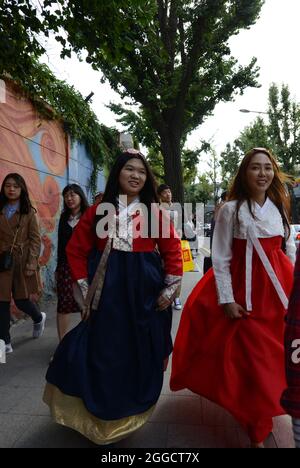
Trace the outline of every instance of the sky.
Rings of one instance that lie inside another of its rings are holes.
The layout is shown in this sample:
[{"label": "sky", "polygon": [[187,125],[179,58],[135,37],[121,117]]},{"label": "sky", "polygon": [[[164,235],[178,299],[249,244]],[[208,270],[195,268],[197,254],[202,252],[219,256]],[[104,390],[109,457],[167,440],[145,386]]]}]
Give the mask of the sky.
[{"label": "sky", "polygon": [[[233,142],[243,128],[251,123],[258,114],[252,113],[241,113],[238,109],[248,109],[254,111],[267,111],[268,90],[271,83],[274,82],[279,85],[283,83],[289,85],[292,97],[300,102],[300,62],[298,54],[298,49],[300,42],[300,30],[299,26],[300,10],[300,0],[266,0],[258,20],[249,30],[244,30],[230,39],[231,54],[243,65],[247,65],[253,56],[257,58],[260,69],[260,74],[259,78],[260,88],[247,88],[242,96],[237,96],[234,102],[220,103],[216,106],[212,116],[208,117],[203,124],[188,137],[186,146],[192,149],[199,147],[201,139],[210,140],[218,153],[225,148],[227,142]],[[43,59],[59,79],[63,79],[74,86],[85,98],[92,90],[94,94],[91,105],[100,122],[108,126],[114,126],[121,130],[120,124],[116,122],[116,116],[105,106],[110,102],[121,103],[122,101],[118,94],[112,90],[107,82],[103,84],[100,83],[101,73],[94,71],[86,62],[79,62],[74,55],[71,59],[60,60],[56,44],[49,42],[47,48],[47,55]]]}]

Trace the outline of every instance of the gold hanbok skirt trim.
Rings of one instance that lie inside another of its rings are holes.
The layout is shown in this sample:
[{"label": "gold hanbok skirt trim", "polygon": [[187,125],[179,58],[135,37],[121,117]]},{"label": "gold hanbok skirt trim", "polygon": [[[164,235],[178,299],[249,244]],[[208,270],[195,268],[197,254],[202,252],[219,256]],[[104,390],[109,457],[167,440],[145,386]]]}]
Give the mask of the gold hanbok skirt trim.
[{"label": "gold hanbok skirt trim", "polygon": [[96,444],[103,445],[116,442],[126,437],[144,425],[151,415],[155,407],[155,404],[146,412],[128,417],[110,421],[102,420],[93,415],[89,412],[80,398],[64,394],[54,385],[47,383],[44,391],[43,400],[49,407],[53,418],[55,422],[73,429],[80,433]]}]

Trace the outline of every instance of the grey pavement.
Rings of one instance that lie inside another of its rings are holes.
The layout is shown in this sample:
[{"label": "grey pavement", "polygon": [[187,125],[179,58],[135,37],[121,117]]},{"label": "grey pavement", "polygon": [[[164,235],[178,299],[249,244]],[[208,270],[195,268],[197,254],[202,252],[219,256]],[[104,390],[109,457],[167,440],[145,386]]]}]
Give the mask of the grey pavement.
[{"label": "grey pavement", "polygon": [[[48,313],[44,336],[37,340],[31,338],[32,324],[30,320],[22,321],[12,327],[12,340],[14,352],[8,355],[6,364],[0,364],[0,448],[28,448],[95,448],[94,444],[76,432],[52,422],[47,406],[42,402],[42,397],[48,363],[57,345],[55,314],[55,302],[49,302],[43,309]],[[249,447],[249,440],[243,430],[229,413],[216,405],[187,390],[173,392],[169,389],[170,363],[165,378],[161,396],[150,420],[137,432],[115,445],[116,448],[239,448]],[[289,416],[274,418],[274,429],[266,444],[268,448],[293,448],[293,441]],[[198,271],[184,274],[182,293],[183,302],[202,275]],[[174,310],[173,335],[175,336],[179,323],[181,312]],[[72,316],[74,324],[78,322],[79,316]],[[199,256],[198,263],[202,263]]]}]

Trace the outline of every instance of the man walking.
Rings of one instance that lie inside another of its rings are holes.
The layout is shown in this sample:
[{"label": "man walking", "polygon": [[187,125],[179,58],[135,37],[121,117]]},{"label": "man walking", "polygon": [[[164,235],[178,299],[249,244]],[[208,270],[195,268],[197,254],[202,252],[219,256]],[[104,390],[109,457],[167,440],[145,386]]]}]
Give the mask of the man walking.
[{"label": "man walking", "polygon": [[[170,219],[173,223],[176,230],[178,231],[177,227],[178,215],[177,211],[174,209],[172,201],[172,192],[170,188],[167,184],[162,184],[158,187],[157,192],[158,196],[160,200],[160,202],[163,206],[170,214]],[[175,299],[174,298],[173,306],[175,310],[180,310],[182,309],[182,305],[180,299],[181,286],[180,286],[177,291],[177,295]]]}]

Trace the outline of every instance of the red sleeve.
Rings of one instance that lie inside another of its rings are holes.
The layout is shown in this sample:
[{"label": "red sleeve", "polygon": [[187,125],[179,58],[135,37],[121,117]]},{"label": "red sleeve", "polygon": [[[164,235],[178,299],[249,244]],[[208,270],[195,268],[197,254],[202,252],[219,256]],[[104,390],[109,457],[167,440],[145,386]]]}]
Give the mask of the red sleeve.
[{"label": "red sleeve", "polygon": [[169,236],[165,237],[162,227],[164,216],[162,210],[159,210],[159,237],[157,240],[158,247],[162,258],[164,262],[164,266],[165,274],[177,276],[183,276],[183,268],[181,248],[181,242],[172,222],[169,221],[170,224],[169,229]]},{"label": "red sleeve", "polygon": [[88,257],[93,248],[96,246],[96,241],[97,239],[95,227],[95,218],[97,205],[93,205],[92,207],[88,208],[81,218],[74,231],[70,240],[67,245],[66,250],[68,261],[73,279],[76,280],[88,277]]}]

